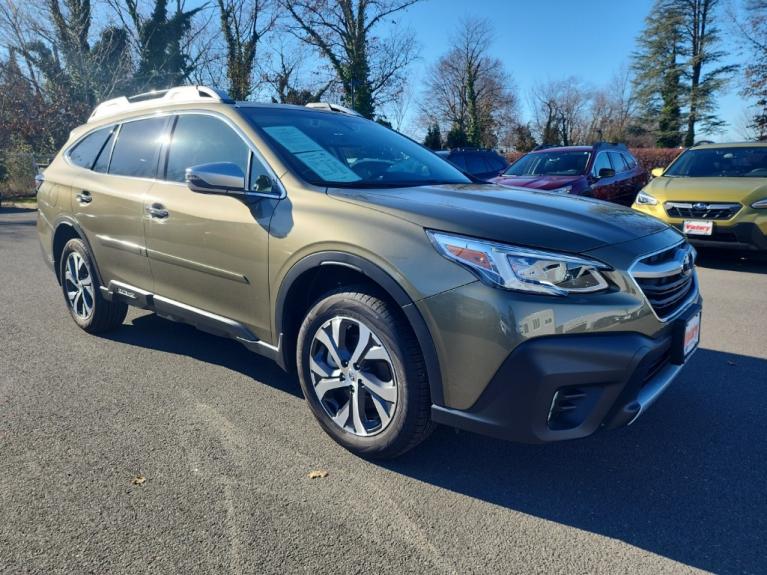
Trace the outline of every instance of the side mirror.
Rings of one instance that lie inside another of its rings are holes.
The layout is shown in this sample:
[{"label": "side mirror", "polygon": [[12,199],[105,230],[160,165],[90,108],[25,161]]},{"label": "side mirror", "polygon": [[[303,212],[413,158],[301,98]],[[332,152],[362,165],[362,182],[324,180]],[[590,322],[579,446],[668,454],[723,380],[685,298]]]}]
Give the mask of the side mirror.
[{"label": "side mirror", "polygon": [[662,176],[664,172],[664,168],[658,167],[651,169],[651,173],[652,177],[656,178]]},{"label": "side mirror", "polygon": [[602,179],[603,178],[609,178],[614,176],[615,174],[615,170],[611,168],[601,168],[598,173],[598,178]]},{"label": "side mirror", "polygon": [[227,162],[220,162],[197,165],[186,169],[185,180],[190,190],[201,193],[236,194],[245,194],[245,176],[240,167],[233,163]]}]

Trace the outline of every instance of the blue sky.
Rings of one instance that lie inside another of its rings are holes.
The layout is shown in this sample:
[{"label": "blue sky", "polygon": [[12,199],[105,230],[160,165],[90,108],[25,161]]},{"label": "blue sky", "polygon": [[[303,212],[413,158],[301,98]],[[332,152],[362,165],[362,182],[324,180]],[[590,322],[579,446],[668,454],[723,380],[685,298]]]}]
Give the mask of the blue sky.
[{"label": "blue sky", "polygon": [[[651,0],[425,0],[395,18],[400,25],[408,25],[416,31],[421,49],[420,60],[413,65],[413,85],[419,86],[426,71],[446,50],[463,17],[488,18],[493,25],[495,38],[488,51],[503,61],[514,79],[522,105],[523,116],[528,116],[527,107],[528,93],[534,84],[547,80],[578,76],[588,85],[596,87],[606,84],[623,64],[629,65],[636,39],[653,4]],[[720,116],[730,124],[726,131],[712,139],[742,139],[738,127],[745,104],[737,94],[738,85],[734,84],[720,99]],[[723,37],[728,39],[728,24],[723,22]],[[415,101],[408,114],[415,114]],[[733,47],[726,46],[729,53]]]}]

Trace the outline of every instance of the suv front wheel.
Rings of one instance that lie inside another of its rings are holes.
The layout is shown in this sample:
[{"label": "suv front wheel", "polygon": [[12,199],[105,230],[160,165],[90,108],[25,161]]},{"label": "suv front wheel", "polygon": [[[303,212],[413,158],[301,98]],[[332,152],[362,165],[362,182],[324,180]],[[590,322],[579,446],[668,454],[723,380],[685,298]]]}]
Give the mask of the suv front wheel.
[{"label": "suv front wheel", "polygon": [[312,411],[325,431],[338,443],[354,453],[367,457],[386,458],[397,456],[421,442],[431,432],[429,387],[422,355],[411,329],[392,304],[365,291],[336,290],[324,296],[310,309],[300,329],[297,345],[297,364],[302,389]]}]

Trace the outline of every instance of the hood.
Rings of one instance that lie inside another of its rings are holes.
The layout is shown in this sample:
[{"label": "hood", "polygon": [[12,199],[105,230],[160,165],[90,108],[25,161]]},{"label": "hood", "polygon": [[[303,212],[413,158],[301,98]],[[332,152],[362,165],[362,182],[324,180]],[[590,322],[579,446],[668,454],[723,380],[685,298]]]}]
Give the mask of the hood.
[{"label": "hood", "polygon": [[610,244],[621,243],[664,230],[669,227],[659,220],[624,207],[587,198],[492,185],[444,185],[394,189],[361,190],[347,189],[329,189],[328,194],[334,198],[378,210],[409,221],[426,228],[455,233],[511,244],[575,253],[587,251]]},{"label": "hood", "polygon": [[490,180],[494,183],[509,186],[516,186],[541,190],[551,190],[574,184],[583,178],[583,175],[569,176],[524,176],[502,175]]},{"label": "hood", "polygon": [[767,198],[767,178],[754,178],[744,177],[728,178],[708,177],[704,178],[686,177],[661,177],[653,179],[646,189],[647,193],[656,194],[661,201],[690,201],[713,202],[739,202],[745,205],[761,199]]}]

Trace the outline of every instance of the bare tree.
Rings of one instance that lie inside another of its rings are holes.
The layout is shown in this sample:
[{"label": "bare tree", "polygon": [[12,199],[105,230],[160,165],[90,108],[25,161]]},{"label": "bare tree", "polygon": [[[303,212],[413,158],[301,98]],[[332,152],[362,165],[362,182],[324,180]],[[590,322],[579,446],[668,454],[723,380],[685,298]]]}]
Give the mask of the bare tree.
[{"label": "bare tree", "polygon": [[588,106],[590,102],[590,93],[575,76],[562,80],[554,80],[539,84],[532,89],[530,97],[533,114],[533,124],[539,140],[543,144],[571,145],[585,142],[588,136]]},{"label": "bare tree", "polygon": [[394,15],[420,0],[281,0],[284,7],[292,17],[293,24],[289,29],[300,39],[316,49],[320,55],[329,61],[341,84],[345,103],[369,119],[375,116],[376,106],[386,102],[404,81],[404,71],[416,56],[416,42],[412,33],[399,27],[388,37],[381,38],[374,35],[373,30],[388,18],[391,22]]},{"label": "bare tree", "polygon": [[491,24],[486,20],[468,19],[463,21],[450,49],[430,70],[421,107],[426,124],[438,123],[448,131],[448,140],[455,145],[463,140],[469,145],[494,147],[516,123],[517,101],[513,83],[502,62],[487,55],[487,49],[492,39]]},{"label": "bare tree", "polygon": [[274,102],[301,105],[311,102],[320,101],[337,83],[335,77],[320,69],[315,69],[310,72],[305,69],[306,54],[300,47],[288,46],[284,42],[277,45],[272,55],[273,58],[269,65],[264,67],[262,74],[262,79],[271,89],[271,97]]},{"label": "bare tree", "polygon": [[271,0],[216,0],[219,9],[221,28],[226,46],[227,75],[229,83],[229,93],[235,100],[245,100],[251,95],[253,88],[253,76],[257,47],[260,39],[272,29],[277,19],[277,13]]},{"label": "bare tree", "polygon": [[588,115],[590,116],[586,138],[587,142],[601,140],[626,142],[629,137],[629,131],[635,122],[636,108],[636,102],[633,94],[630,69],[623,65],[613,76],[611,80],[605,87],[591,92]]}]

